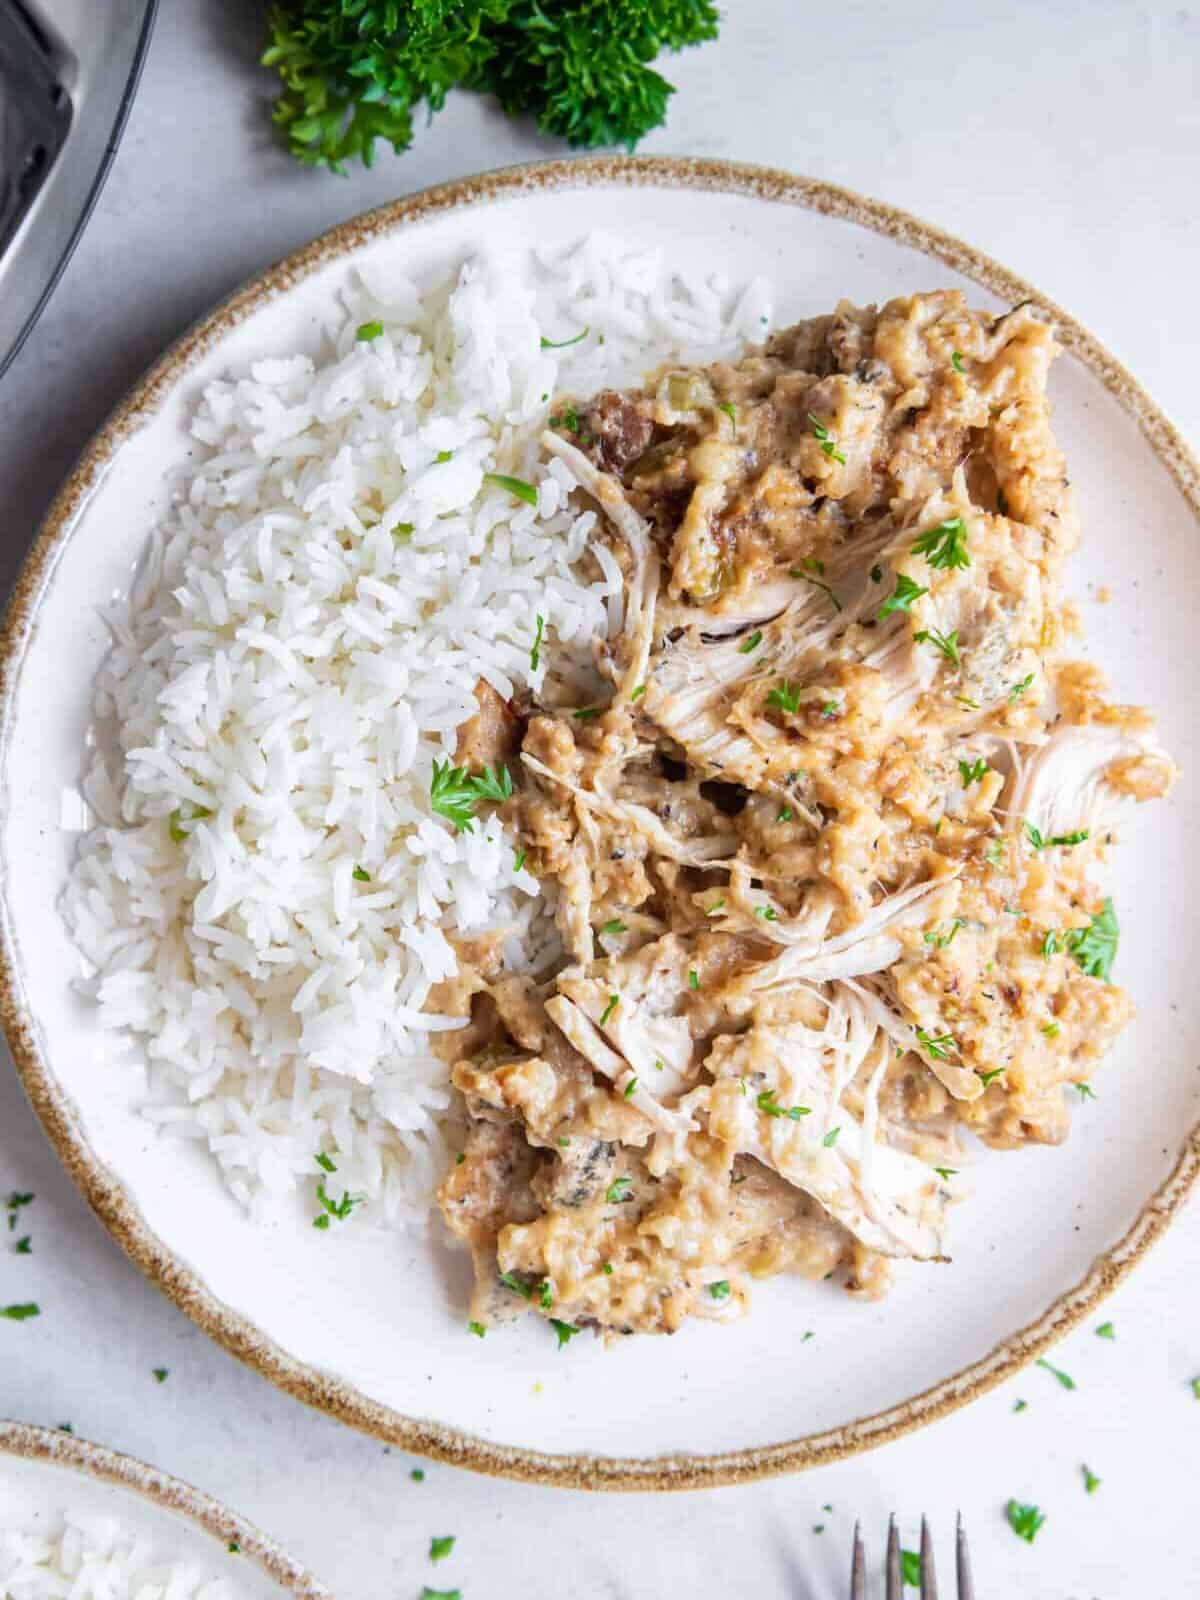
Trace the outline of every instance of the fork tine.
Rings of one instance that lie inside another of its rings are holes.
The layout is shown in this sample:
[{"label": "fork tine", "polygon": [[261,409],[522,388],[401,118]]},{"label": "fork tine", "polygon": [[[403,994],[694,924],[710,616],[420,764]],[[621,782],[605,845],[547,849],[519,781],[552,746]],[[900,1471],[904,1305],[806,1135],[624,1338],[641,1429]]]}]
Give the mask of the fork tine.
[{"label": "fork tine", "polygon": [[859,1523],[855,1522],[850,1595],[850,1600],[866,1600],[866,1587],[865,1554]]},{"label": "fork tine", "polygon": [[972,1577],[968,1546],[962,1516],[960,1511],[957,1521],[956,1555],[958,1600],[975,1600],[975,1592]]},{"label": "fork tine", "polygon": [[894,1513],[890,1519],[887,1548],[885,1595],[887,1600],[902,1600],[902,1577],[900,1539]]},{"label": "fork tine", "polygon": [[920,1600],[938,1600],[938,1593],[932,1541],[927,1520],[923,1515],[921,1527],[920,1564]]}]

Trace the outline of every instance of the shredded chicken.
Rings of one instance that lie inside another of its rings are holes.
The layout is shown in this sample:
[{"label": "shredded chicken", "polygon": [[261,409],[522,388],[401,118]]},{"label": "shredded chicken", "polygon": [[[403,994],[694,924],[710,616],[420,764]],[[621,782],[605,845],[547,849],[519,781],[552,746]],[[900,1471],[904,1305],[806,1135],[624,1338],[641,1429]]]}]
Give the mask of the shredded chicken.
[{"label": "shredded chicken", "polygon": [[743,1312],[752,1278],[787,1270],[880,1294],[890,1258],[941,1261],[968,1132],[999,1149],[1066,1137],[1069,1088],[1083,1084],[1133,1009],[1111,978],[1117,915],[1096,884],[1121,802],[1165,795],[1175,774],[1143,710],[1108,703],[1097,669],[1060,656],[1072,623],[1059,586],[1079,529],[1065,464],[1050,429],[1045,380],[1056,349],[1050,329],[1026,306],[993,320],[948,291],[836,312],[781,332],[737,362],[653,375],[643,388],[559,407],[578,427],[544,440],[594,506],[625,583],[624,625],[595,658],[613,688],[607,705],[507,707],[483,684],[478,722],[459,745],[464,765],[511,761],[516,790],[503,808],[530,869],[553,887],[562,957],[536,977],[504,975],[491,944],[442,997],[465,1028],[442,1036],[468,1113],[468,1142],[442,1187],[442,1213],[476,1259],[472,1320],[483,1326],[527,1310],[608,1335],[675,1331],[689,1315],[723,1319]]}]

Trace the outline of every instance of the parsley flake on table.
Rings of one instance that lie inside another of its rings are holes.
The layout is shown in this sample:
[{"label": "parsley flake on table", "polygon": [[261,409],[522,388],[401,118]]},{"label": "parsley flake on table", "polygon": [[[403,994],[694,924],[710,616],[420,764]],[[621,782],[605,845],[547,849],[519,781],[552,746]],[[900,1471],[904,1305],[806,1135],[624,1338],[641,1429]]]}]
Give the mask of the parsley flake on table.
[{"label": "parsley flake on table", "polygon": [[1093,1473],[1086,1464],[1082,1464],[1081,1469],[1084,1481],[1085,1492],[1092,1495],[1101,1483],[1101,1479]]},{"label": "parsley flake on table", "polygon": [[227,1552],[231,1554],[241,1554],[240,1542],[235,1539],[228,1542],[227,1547]]},{"label": "parsley flake on table", "polygon": [[558,349],[567,348],[581,342],[590,333],[590,326],[585,326],[580,332],[572,337],[559,341],[551,341],[542,336],[540,340],[540,349]]},{"label": "parsley flake on table", "polygon": [[1008,1522],[1014,1533],[1028,1543],[1032,1544],[1038,1532],[1045,1522],[1045,1516],[1035,1505],[1023,1504],[1011,1498],[1007,1503],[1005,1511]]},{"label": "parsley flake on table", "polygon": [[15,1321],[24,1321],[40,1316],[40,1308],[38,1304],[33,1302],[27,1302],[8,1305],[0,1308],[0,1317]]},{"label": "parsley flake on table", "polygon": [[431,1562],[436,1563],[446,1559],[451,1553],[455,1544],[455,1536],[436,1536],[431,1538],[429,1556]]},{"label": "parsley flake on table", "polygon": [[579,1327],[557,1318],[551,1318],[549,1321],[557,1336],[557,1348],[561,1349],[568,1345],[571,1339],[581,1331]]},{"label": "parsley flake on table", "polygon": [[35,1195],[31,1193],[19,1193],[14,1191],[10,1193],[5,1203],[9,1231],[15,1231],[19,1211],[33,1203],[35,1199]]},{"label": "parsley flake on table", "polygon": [[965,523],[959,515],[945,520],[920,535],[911,547],[911,554],[924,555],[932,568],[945,570],[964,569],[972,564],[966,547],[967,533]]},{"label": "parsley flake on table", "polygon": [[152,1368],[152,1374],[157,1382],[161,1385],[166,1382],[169,1375],[169,1369],[162,1367]]},{"label": "parsley flake on table", "polygon": [[1116,1339],[1114,1325],[1110,1320],[1097,1327],[1095,1331],[1096,1336],[1111,1341]]},{"label": "parsley flake on table", "polygon": [[460,1589],[448,1590],[435,1590],[425,1585],[421,1592],[420,1600],[463,1600]]},{"label": "parsley flake on table", "polygon": [[486,1329],[484,1325],[476,1321],[469,1321],[467,1325],[467,1331],[481,1339],[485,1337]]},{"label": "parsley flake on table", "polygon": [[890,597],[885,600],[876,613],[876,620],[882,621],[894,613],[911,611],[911,607],[917,599],[929,592],[927,587],[918,584],[904,573],[897,576],[895,589]]},{"label": "parsley flake on table", "polygon": [[1017,1399],[1014,1403],[1013,1409],[1014,1413],[1018,1413],[1028,1408],[1028,1402],[1023,1399]]},{"label": "parsley flake on table", "polygon": [[1056,1367],[1044,1358],[1038,1358],[1035,1364],[1051,1373],[1063,1388],[1069,1391],[1074,1390],[1077,1386],[1074,1379],[1064,1371]]},{"label": "parsley flake on table", "polygon": [[807,417],[813,436],[818,442],[823,454],[828,458],[836,461],[840,464],[845,465],[847,457],[836,448],[836,439],[812,412],[808,412]]},{"label": "parsley flake on table", "polygon": [[919,1587],[921,1583],[921,1558],[918,1552],[901,1549],[901,1573],[903,1586]]},{"label": "parsley flake on table", "polygon": [[534,507],[538,506],[538,492],[536,486],[529,482],[509,475],[489,472],[483,475],[483,482],[505,490],[516,498]]},{"label": "parsley flake on table", "polygon": [[14,1253],[21,1255],[27,1255],[32,1254],[32,1245],[30,1236],[26,1235],[17,1240],[14,1247]]},{"label": "parsley flake on table", "polygon": [[1079,1082],[1075,1086],[1081,1098],[1085,1100],[1099,1098],[1095,1090],[1086,1082]]},{"label": "parsley flake on table", "polygon": [[409,1475],[412,1482],[419,1483],[425,1481],[425,1473],[423,1469],[419,1468],[413,1468]]},{"label": "parsley flake on table", "polygon": [[1200,1375],[1190,1381],[1193,1398],[1200,1400]]}]

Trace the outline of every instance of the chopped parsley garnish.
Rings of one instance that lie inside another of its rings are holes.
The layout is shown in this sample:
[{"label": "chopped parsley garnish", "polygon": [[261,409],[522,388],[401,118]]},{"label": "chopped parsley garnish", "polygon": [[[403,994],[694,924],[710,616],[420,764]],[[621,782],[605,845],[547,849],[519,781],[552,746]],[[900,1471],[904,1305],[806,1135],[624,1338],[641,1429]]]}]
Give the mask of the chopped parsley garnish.
[{"label": "chopped parsley garnish", "polygon": [[169,1369],[162,1367],[152,1369],[152,1374],[157,1382],[161,1385],[166,1381],[169,1375]]},{"label": "chopped parsley garnish", "polygon": [[763,634],[761,630],[754,630],[742,643],[739,647],[739,653],[748,654],[755,650],[761,643],[763,638]]},{"label": "chopped parsley garnish", "polygon": [[720,897],[719,899],[706,908],[706,915],[711,916],[718,914],[723,907],[725,906],[726,902],[724,897]]},{"label": "chopped parsley garnish", "polygon": [[961,781],[964,788],[981,781],[991,769],[989,764],[984,758],[979,758],[972,762],[959,759],[958,766]]},{"label": "chopped parsley garnish", "polygon": [[882,621],[894,613],[910,611],[913,604],[920,597],[928,593],[928,588],[920,585],[904,573],[897,576],[895,589],[890,597],[883,602],[876,614],[877,620]]},{"label": "chopped parsley garnish", "polygon": [[582,722],[591,720],[599,716],[602,711],[602,707],[592,706],[594,707],[583,707],[576,710],[572,713],[573,719]]},{"label": "chopped parsley garnish", "polygon": [[981,1082],[985,1088],[989,1086],[996,1080],[1005,1074],[1007,1068],[1002,1067],[978,1073]]},{"label": "chopped parsley garnish", "polygon": [[526,481],[509,475],[494,473],[484,473],[483,482],[495,486],[508,492],[523,502],[536,507],[538,503],[538,492],[536,486]]},{"label": "chopped parsley garnish", "polygon": [[918,1552],[907,1550],[901,1550],[901,1569],[902,1585],[916,1588],[921,1585],[921,1558]]},{"label": "chopped parsley garnish", "polygon": [[938,1166],[933,1169],[943,1180],[947,1181],[953,1176],[957,1175],[958,1169],[953,1169],[948,1167]]},{"label": "chopped parsley garnish", "polygon": [[408,522],[400,522],[393,528],[393,536],[398,542],[403,543],[410,539],[415,529],[415,524]]},{"label": "chopped parsley garnish", "polygon": [[11,1192],[5,1203],[9,1231],[15,1231],[19,1211],[33,1203],[35,1195],[31,1193],[25,1193]]},{"label": "chopped parsley garnish", "polygon": [[580,1332],[579,1327],[568,1322],[555,1318],[550,1318],[550,1325],[554,1328],[557,1338],[557,1348],[561,1349],[569,1343],[571,1338]]},{"label": "chopped parsley garnish", "polygon": [[793,820],[794,813],[791,807],[783,806],[775,819],[777,823],[786,823]]},{"label": "chopped parsley garnish", "polygon": [[177,843],[184,841],[190,834],[195,823],[210,818],[213,814],[210,808],[189,804],[185,807],[178,807],[169,814],[169,833],[172,840]]},{"label": "chopped parsley garnish", "polygon": [[1024,695],[1033,683],[1034,674],[1030,674],[1013,684],[1008,691],[1008,699],[1010,703],[1014,703]]},{"label": "chopped parsley garnish", "polygon": [[688,973],[688,980],[689,986],[693,992],[700,990],[700,979],[697,969],[690,969]]},{"label": "chopped parsley garnish", "polygon": [[1086,1464],[1082,1464],[1081,1469],[1084,1481],[1085,1493],[1092,1494],[1100,1486],[1101,1482],[1100,1478],[1094,1474]]},{"label": "chopped parsley garnish", "polygon": [[425,1481],[425,1473],[423,1469],[419,1468],[413,1468],[409,1475],[412,1482],[419,1483]]},{"label": "chopped parsley garnish", "polygon": [[73,1424],[69,1422],[63,1422],[56,1425],[57,1430],[69,1434],[74,1434]]},{"label": "chopped parsley garnish", "polygon": [[925,556],[930,566],[936,569],[966,569],[971,563],[966,547],[967,529],[961,517],[957,516],[945,520],[920,535],[911,547],[911,554]]},{"label": "chopped parsley garnish", "polygon": [[543,1280],[539,1288],[538,1293],[539,1304],[541,1308],[546,1310],[550,1309],[553,1303],[552,1292],[551,1286],[548,1280]]},{"label": "chopped parsley garnish", "polygon": [[708,1285],[708,1292],[713,1300],[722,1301],[728,1299],[731,1293],[731,1287],[728,1280],[719,1280]]},{"label": "chopped parsley garnish", "polygon": [[630,696],[631,701],[639,699],[646,692],[646,683],[641,683],[635,687]]},{"label": "chopped parsley garnish", "polygon": [[612,935],[624,934],[627,930],[626,925],[619,919],[612,919],[603,924],[600,930],[601,934]]},{"label": "chopped parsley garnish", "polygon": [[462,1600],[461,1591],[457,1589],[449,1590],[435,1590],[425,1585],[422,1590],[420,1600]]},{"label": "chopped parsley garnish", "polygon": [[1076,830],[1070,833],[1045,837],[1041,831],[1026,819],[1024,823],[1024,830],[1029,841],[1036,852],[1053,847],[1061,847],[1068,848],[1086,841],[1090,836],[1089,830],[1085,829]]},{"label": "chopped parsley garnish", "polygon": [[1098,1326],[1095,1331],[1097,1337],[1109,1340],[1115,1340],[1115,1332],[1114,1325],[1110,1320]]},{"label": "chopped parsley garnish", "polygon": [[1192,1390],[1193,1398],[1200,1400],[1200,1375],[1190,1380],[1190,1385]]},{"label": "chopped parsley garnish", "polygon": [[560,1136],[555,1140],[559,1147],[564,1148],[568,1148],[571,1142],[570,1138],[565,1136]]},{"label": "chopped parsley garnish", "polygon": [[1081,1098],[1085,1100],[1098,1098],[1097,1094],[1087,1082],[1077,1082],[1076,1088]]},{"label": "chopped parsley garnish", "polygon": [[961,695],[955,695],[956,702],[965,708],[971,710],[980,710],[980,703],[969,697]]},{"label": "chopped parsley garnish", "polygon": [[914,639],[918,642],[931,644],[955,667],[961,666],[958,644],[958,630],[954,630],[947,634],[935,629],[921,629],[914,634]]},{"label": "chopped parsley garnish", "polygon": [[758,1109],[767,1116],[773,1118],[784,1117],[797,1122],[803,1117],[811,1114],[811,1108],[799,1105],[788,1108],[779,1106],[774,1089],[758,1093],[756,1101]]},{"label": "chopped parsley garnish", "polygon": [[501,765],[494,771],[488,766],[481,775],[472,775],[466,769],[452,766],[448,758],[443,762],[433,761],[430,789],[432,810],[452,823],[457,831],[470,833],[473,829],[472,819],[476,805],[484,799],[499,802],[509,799],[513,791],[511,776],[506,766]]},{"label": "chopped parsley garnish", "polygon": [[537,672],[540,662],[540,651],[543,638],[544,626],[544,617],[539,613],[536,617],[536,628],[534,641],[530,651],[530,670]]},{"label": "chopped parsley garnish", "polygon": [[347,1220],[355,1207],[363,1203],[362,1197],[354,1196],[345,1191],[340,1200],[335,1203],[328,1194],[323,1181],[317,1184],[317,1197],[322,1207],[322,1212],[314,1219],[313,1226],[323,1230],[328,1229],[331,1220]]},{"label": "chopped parsley garnish", "polygon": [[823,1147],[830,1148],[834,1145],[840,1133],[840,1125],[835,1127],[831,1130],[823,1137],[822,1142]]},{"label": "chopped parsley garnish", "polygon": [[355,881],[362,882],[371,882],[371,875],[361,866],[357,865],[353,868],[352,877]]},{"label": "chopped parsley garnish", "polygon": [[948,1033],[934,1035],[921,1028],[916,1028],[917,1041],[930,1057],[939,1060],[946,1059],[951,1052],[958,1049],[957,1043],[953,1035]]},{"label": "chopped parsley garnish", "polygon": [[356,340],[360,342],[370,342],[381,336],[384,331],[384,324],[379,319],[360,324],[356,331]]},{"label": "chopped parsley garnish", "polygon": [[761,905],[755,908],[755,917],[768,922],[774,922],[778,921],[778,912],[773,906],[765,905]]},{"label": "chopped parsley garnish", "polygon": [[941,933],[936,930],[932,930],[924,935],[924,941],[933,947],[939,949],[947,947],[953,940],[960,928],[966,925],[962,918],[955,917],[951,922],[947,932]]},{"label": "chopped parsley garnish", "polygon": [[15,1321],[22,1321],[31,1319],[40,1315],[40,1308],[37,1303],[29,1302],[0,1307],[0,1317]]},{"label": "chopped parsley garnish", "polygon": [[[810,575],[810,571],[794,568],[788,573],[791,578],[805,581],[824,593],[830,601],[836,611],[841,612],[842,604],[830,585],[821,578]],[[811,565],[816,572],[824,573],[824,564],[811,558],[806,558],[802,566],[806,567]]]},{"label": "chopped parsley garnish", "polygon": [[551,427],[560,428],[571,433],[578,434],[580,427],[578,412],[572,407],[568,407],[560,414],[550,416],[549,421]]},{"label": "chopped parsley garnish", "polygon": [[1036,1365],[1051,1373],[1063,1388],[1070,1391],[1076,1388],[1075,1380],[1062,1370],[1054,1366],[1044,1358],[1037,1358]]},{"label": "chopped parsley garnish", "polygon": [[227,1545],[227,1552],[231,1554],[239,1554],[241,1551],[240,1543],[236,1540],[230,1540]]},{"label": "chopped parsley garnish", "polygon": [[527,852],[523,849],[515,854],[513,866],[513,873],[518,873],[523,869],[527,856]]},{"label": "chopped parsley garnish", "polygon": [[611,1262],[606,1262],[602,1264],[602,1270],[605,1275],[609,1276],[613,1275],[614,1269]]},{"label": "chopped parsley garnish", "polygon": [[315,1162],[321,1169],[327,1173],[333,1173],[337,1171],[337,1165],[330,1156],[322,1152],[317,1152],[314,1157]]},{"label": "chopped parsley garnish", "polygon": [[1004,849],[1003,842],[999,838],[988,845],[984,853],[985,860],[992,866],[999,867],[1004,863]]},{"label": "chopped parsley garnish", "polygon": [[585,326],[581,332],[570,338],[558,342],[547,340],[543,335],[540,339],[540,348],[545,349],[559,349],[572,346],[582,341],[590,331],[590,326]]},{"label": "chopped parsley garnish", "polygon": [[1013,1409],[1014,1413],[1018,1413],[1028,1408],[1028,1402],[1023,1399],[1017,1399],[1014,1403]]},{"label": "chopped parsley garnish", "polygon": [[1009,1524],[1016,1535],[1032,1545],[1038,1532],[1046,1520],[1045,1515],[1034,1505],[1022,1504],[1010,1498],[1006,1506],[1006,1516]]},{"label": "chopped parsley garnish", "polygon": [[798,710],[800,702],[800,689],[799,684],[793,688],[787,680],[783,678],[778,686],[769,692],[766,698],[766,704],[769,708],[778,709],[788,714],[793,714]]},{"label": "chopped parsley garnish", "polygon": [[1066,935],[1067,948],[1085,974],[1109,981],[1119,942],[1119,928],[1111,898],[1106,898],[1100,912],[1093,916],[1086,928],[1069,930]]},{"label": "chopped parsley garnish", "polygon": [[827,457],[845,465],[846,457],[836,449],[836,440],[830,432],[810,411],[807,416],[813,436],[819,443],[822,451]]},{"label": "chopped parsley garnish", "polygon": [[1041,1031],[1046,1038],[1053,1038],[1057,1037],[1061,1030],[1059,1023],[1053,1021],[1042,1024]]},{"label": "chopped parsley garnish", "polygon": [[960,351],[954,350],[951,354],[951,364],[955,371],[960,373],[964,372],[963,361]]},{"label": "chopped parsley garnish", "polygon": [[532,1299],[533,1289],[509,1271],[499,1274],[499,1282],[512,1291],[528,1301]]},{"label": "chopped parsley garnish", "polygon": [[623,1097],[626,1101],[632,1099],[637,1090],[638,1084],[638,1080],[635,1075],[628,1082],[623,1092]]},{"label": "chopped parsley garnish", "polygon": [[27,1255],[32,1254],[32,1246],[30,1236],[23,1236],[16,1241],[14,1248],[15,1254]]},{"label": "chopped parsley garnish", "polygon": [[632,1200],[632,1180],[627,1177],[622,1177],[613,1181],[609,1186],[605,1195],[606,1203],[613,1204],[625,1203]]},{"label": "chopped parsley garnish", "polygon": [[452,1551],[455,1543],[455,1536],[432,1537],[430,1545],[429,1558],[431,1562],[436,1563],[448,1557]]},{"label": "chopped parsley garnish", "polygon": [[615,994],[611,994],[600,1018],[600,1026],[604,1026],[617,1008],[619,1004],[619,995]]},{"label": "chopped parsley garnish", "polygon": [[736,406],[731,402],[718,402],[716,409],[726,415],[732,423],[736,424]]},{"label": "chopped parsley garnish", "polygon": [[825,720],[830,720],[840,714],[842,710],[841,702],[835,701],[828,701],[822,703],[820,707],[820,715]]},{"label": "chopped parsley garnish", "polygon": [[486,1329],[481,1323],[474,1321],[470,1321],[467,1325],[467,1330],[472,1334],[482,1339],[485,1335]]},{"label": "chopped parsley garnish", "polygon": [[435,464],[445,464],[452,460],[454,452],[450,450],[443,450],[436,453],[435,460]]}]

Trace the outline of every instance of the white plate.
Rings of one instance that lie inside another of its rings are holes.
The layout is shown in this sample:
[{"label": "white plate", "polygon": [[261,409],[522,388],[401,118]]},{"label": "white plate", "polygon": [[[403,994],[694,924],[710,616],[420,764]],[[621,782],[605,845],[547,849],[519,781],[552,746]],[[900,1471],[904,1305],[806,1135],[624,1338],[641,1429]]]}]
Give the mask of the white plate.
[{"label": "white plate", "polygon": [[190,1486],[140,1462],[57,1431],[0,1421],[0,1530],[57,1534],[65,1515],[114,1518],[127,1534],[149,1541],[155,1562],[191,1562],[208,1576],[227,1577],[244,1600],[332,1600],[328,1591],[246,1521]]},{"label": "white plate", "polygon": [[[777,322],[931,287],[964,286],[977,303],[997,308],[1034,292],[967,247],[877,204],[782,174],[702,162],[552,163],[439,189],[335,230],[242,292],[165,356],[93,445],[57,503],[23,574],[3,643],[3,945],[6,1028],[29,1093],[75,1178],[125,1248],[210,1332],[294,1393],[386,1438],[486,1470],[593,1486],[683,1486],[794,1468],[858,1450],[955,1407],[1035,1354],[1097,1302],[1181,1202],[1200,1164],[1198,1112],[1200,1021],[1188,927],[1200,894],[1200,865],[1189,789],[1131,819],[1112,883],[1124,934],[1117,973],[1141,1011],[1098,1077],[1099,1101],[1079,1107],[1065,1148],[982,1156],[971,1172],[973,1195],[955,1216],[953,1265],[903,1268],[885,1304],[858,1304],[834,1289],[782,1278],[760,1289],[746,1321],[606,1348],[581,1338],[560,1354],[537,1322],[479,1341],[464,1332],[465,1261],[359,1228],[321,1235],[305,1223],[259,1230],[244,1218],[199,1150],[159,1141],[129,1107],[137,1076],[69,986],[78,964],[55,909],[80,815],[76,794],[93,676],[107,643],[95,608],[125,584],[164,496],[164,479],[189,448],[184,424],[202,384],[232,363],[310,343],[352,263],[389,257],[419,275],[444,269],[481,244],[563,243],[600,226],[737,278],[763,272],[775,282]],[[1110,669],[1119,696],[1157,709],[1167,747],[1192,771],[1199,733],[1191,701],[1200,662],[1200,491],[1196,463],[1145,394],[1079,327],[1055,311],[1069,350],[1052,377],[1057,429],[1079,490],[1086,541],[1071,573],[1096,657]],[[1100,582],[1115,596],[1107,607],[1086,602]]]}]

